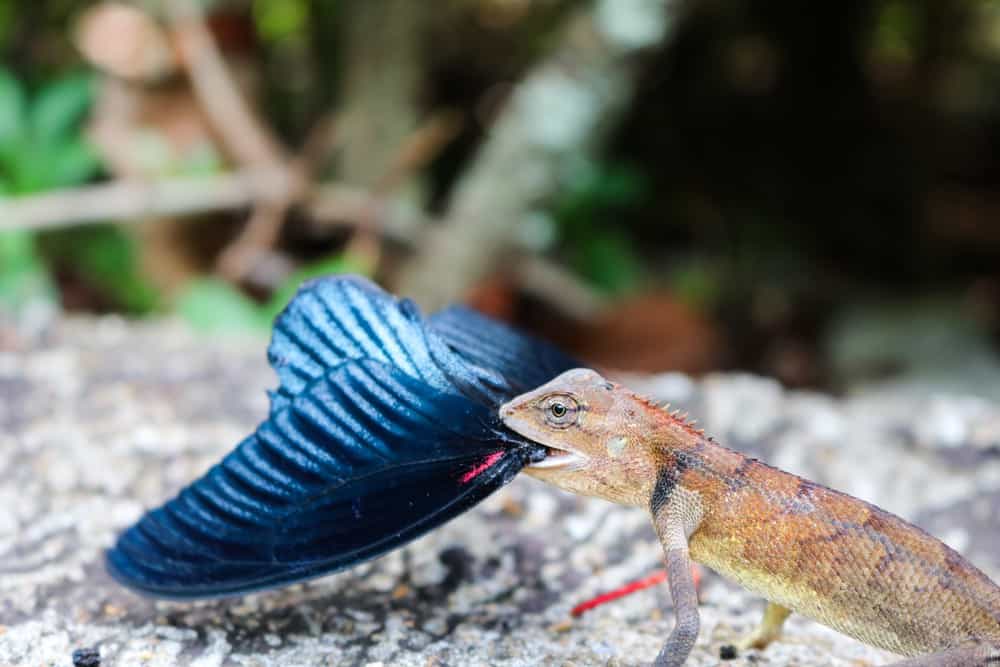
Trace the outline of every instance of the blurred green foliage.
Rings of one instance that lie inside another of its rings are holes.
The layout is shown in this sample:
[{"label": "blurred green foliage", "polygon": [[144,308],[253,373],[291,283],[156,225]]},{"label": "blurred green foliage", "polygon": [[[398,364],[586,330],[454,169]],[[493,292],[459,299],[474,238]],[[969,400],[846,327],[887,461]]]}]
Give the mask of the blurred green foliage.
[{"label": "blurred green foliage", "polygon": [[894,60],[907,62],[911,60],[919,46],[924,40],[921,22],[923,15],[908,0],[892,0],[882,5],[876,23],[874,38],[874,48],[886,56]]},{"label": "blurred green foliage", "polygon": [[268,331],[275,317],[283,310],[303,282],[326,275],[350,273],[370,276],[374,267],[344,252],[335,256],[312,263],[291,274],[265,303],[259,304],[225,281],[213,278],[205,278],[192,282],[178,300],[177,311],[187,321],[200,331],[211,332]]},{"label": "blurred green foliage", "polygon": [[0,310],[18,311],[33,301],[51,301],[54,297],[54,288],[49,280],[47,270],[36,250],[33,235],[26,231],[0,231]]},{"label": "blurred green foliage", "polygon": [[42,86],[36,95],[29,97],[23,84],[8,71],[0,69],[0,191],[4,194],[26,194],[85,182],[97,174],[101,166],[98,156],[81,135],[78,126],[93,101],[93,81],[91,75],[82,73],[62,77]]},{"label": "blurred green foliage", "polygon": [[[26,85],[7,70],[0,68],[0,194],[14,196],[78,185],[94,178],[101,170],[100,157],[83,136],[82,123],[94,99],[94,77],[86,71],[60,76],[42,85],[34,95],[29,94]],[[8,309],[19,310],[32,300],[56,298],[51,276],[62,273],[69,274],[101,294],[109,307],[133,314],[149,313],[158,305],[158,294],[138,269],[138,250],[132,237],[117,227],[108,224],[33,233],[21,230],[0,233],[0,302]]]},{"label": "blurred green foliage", "polygon": [[252,13],[254,22],[258,35],[266,41],[277,42],[282,42],[301,38],[310,19],[311,4],[305,0],[254,0],[252,7]]},{"label": "blurred green foliage", "polygon": [[621,164],[584,162],[567,176],[562,192],[553,205],[552,214],[557,226],[559,243],[572,267],[595,287],[609,293],[621,293],[635,288],[639,283],[643,272],[641,259],[631,239],[616,218],[630,208],[641,205],[646,193],[646,183],[640,171],[633,167]]},{"label": "blurred green foliage", "polygon": [[[77,184],[90,179],[100,171],[100,159],[79,133],[79,125],[91,103],[93,83],[90,74],[78,73],[58,78],[42,86],[35,95],[29,95],[25,85],[6,69],[0,68],[0,195],[6,196],[26,194]],[[18,310],[35,299],[51,300],[55,294],[44,255],[39,246],[39,235],[26,231],[0,231],[0,304],[11,310]],[[72,252],[86,255],[90,250],[84,246],[76,246]],[[45,236],[55,237],[63,232],[51,232]]]},{"label": "blurred green foliage", "polygon": [[[54,301],[60,297],[53,278],[67,279],[94,295],[91,304],[133,315],[144,315],[163,308],[164,298],[141,271],[138,241],[126,228],[106,223],[38,232],[20,230],[0,232],[0,309],[17,312],[33,301]],[[85,140],[82,124],[93,101],[94,77],[85,71],[62,75],[42,84],[35,93],[9,70],[0,67],[0,196],[18,196],[82,184],[94,178],[102,169],[98,154]],[[174,304],[178,314],[203,331],[265,331],[304,280],[332,273],[370,273],[372,268],[339,252],[336,256],[313,263],[292,274],[265,302],[259,304],[232,285],[216,278],[194,279]],[[306,4],[265,1],[255,3],[255,18],[264,37],[280,41],[300,29],[309,16]],[[215,171],[221,166],[216,155],[182,165],[185,174]],[[155,159],[158,138],[152,135],[146,148]]]},{"label": "blurred green foliage", "polygon": [[5,45],[14,26],[13,20],[16,9],[12,0],[6,0],[0,3],[0,45]]},{"label": "blurred green foliage", "polygon": [[180,316],[199,330],[207,332],[224,332],[250,330],[258,330],[268,325],[259,305],[228,283],[220,279],[212,278],[202,278],[189,284],[177,302],[177,311]]},{"label": "blurred green foliage", "polygon": [[73,272],[75,277],[105,297],[113,308],[130,314],[139,315],[151,312],[159,305],[160,295],[142,273],[138,262],[139,250],[135,238],[119,227],[111,225],[90,225],[43,233],[39,236],[38,243],[41,252],[51,267]]},{"label": "blurred green foliage", "polygon": [[667,278],[669,287],[679,300],[703,312],[709,312],[719,304],[726,289],[726,268],[721,262],[702,258],[690,258],[685,261],[675,262]]}]

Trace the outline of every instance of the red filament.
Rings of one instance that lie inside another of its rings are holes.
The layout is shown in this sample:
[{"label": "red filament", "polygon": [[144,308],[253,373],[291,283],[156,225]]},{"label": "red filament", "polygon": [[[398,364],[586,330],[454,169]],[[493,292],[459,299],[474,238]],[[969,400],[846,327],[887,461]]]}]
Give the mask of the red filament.
[{"label": "red filament", "polygon": [[[629,583],[615,590],[599,595],[576,606],[571,611],[571,616],[576,617],[598,606],[641,590],[654,586],[667,580],[666,570],[659,570],[649,576]],[[696,590],[700,588],[701,578],[700,569],[692,565],[692,574]]]}]

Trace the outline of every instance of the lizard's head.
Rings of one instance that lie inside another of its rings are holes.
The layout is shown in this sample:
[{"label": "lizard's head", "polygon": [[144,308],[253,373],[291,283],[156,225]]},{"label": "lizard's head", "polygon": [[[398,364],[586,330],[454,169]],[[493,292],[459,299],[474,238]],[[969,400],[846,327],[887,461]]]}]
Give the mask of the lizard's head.
[{"label": "lizard's head", "polygon": [[650,411],[657,409],[625,389],[607,380],[593,370],[580,368],[568,371],[538,388],[515,398],[500,408],[500,416],[506,426],[523,436],[549,448],[546,458],[525,468],[528,474],[575,493],[591,495],[626,504],[642,504],[648,496],[647,486],[656,478],[656,453],[650,445]]}]

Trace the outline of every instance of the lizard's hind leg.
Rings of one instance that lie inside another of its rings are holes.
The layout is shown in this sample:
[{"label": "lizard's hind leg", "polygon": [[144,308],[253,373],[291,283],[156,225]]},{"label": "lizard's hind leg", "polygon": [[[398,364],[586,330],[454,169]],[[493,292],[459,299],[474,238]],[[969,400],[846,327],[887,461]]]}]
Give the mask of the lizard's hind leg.
[{"label": "lizard's hind leg", "polygon": [[773,602],[768,602],[760,624],[752,633],[745,637],[737,644],[737,648],[744,650],[751,649],[763,649],[781,636],[783,624],[792,612],[785,607]]},{"label": "lizard's hind leg", "polygon": [[1000,667],[1000,645],[992,644],[980,644],[973,646],[956,648],[924,656],[908,659],[894,663],[888,667]]}]

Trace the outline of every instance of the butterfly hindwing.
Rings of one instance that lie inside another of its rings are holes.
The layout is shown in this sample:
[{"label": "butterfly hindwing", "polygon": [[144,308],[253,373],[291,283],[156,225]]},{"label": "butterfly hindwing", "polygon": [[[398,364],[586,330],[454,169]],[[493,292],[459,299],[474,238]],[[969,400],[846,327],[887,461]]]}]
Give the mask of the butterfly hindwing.
[{"label": "butterfly hindwing", "polygon": [[502,436],[492,411],[461,396],[437,392],[403,372],[379,362],[365,360],[345,364],[301,392],[284,410],[268,419],[229,456],[177,496],[124,533],[108,556],[109,571],[126,586],[160,597],[195,598],[229,595],[285,584],[352,566],[396,548],[459,514],[507,482],[525,464],[526,450]]},{"label": "butterfly hindwing", "polygon": [[502,398],[506,400],[543,384],[565,371],[582,365],[553,345],[520,333],[508,326],[464,306],[455,305],[444,309],[427,318],[430,328],[466,361],[480,367],[490,369],[502,376],[506,382],[509,394]]},{"label": "butterfly hindwing", "polygon": [[544,455],[544,450],[503,427],[496,412],[501,403],[577,365],[561,352],[468,309],[453,307],[425,320],[411,301],[396,299],[362,277],[328,277],[306,283],[276,320],[268,356],[279,377],[268,418],[218,465],[124,533],[107,556],[108,569],[121,583],[153,596],[187,599],[235,594],[289,583],[350,567],[400,546],[469,508],[506,483],[528,462]]},{"label": "butterfly hindwing", "polygon": [[[415,304],[405,299],[397,299],[362,277],[323,277],[304,284],[290,303],[276,319],[267,357],[279,376],[279,388],[272,393],[272,411],[277,411],[313,380],[344,362],[369,358],[391,365],[440,391],[457,391],[481,402],[494,402],[513,396],[506,377],[489,363],[491,352],[511,352],[510,346],[480,350],[476,363],[464,358],[455,347],[447,344],[446,336],[425,322]],[[510,330],[482,316],[477,320],[460,318],[464,328],[450,326],[443,332],[460,331],[466,336],[470,327],[480,323],[488,327],[483,334]],[[513,340],[514,335],[510,331],[504,340]]]}]

